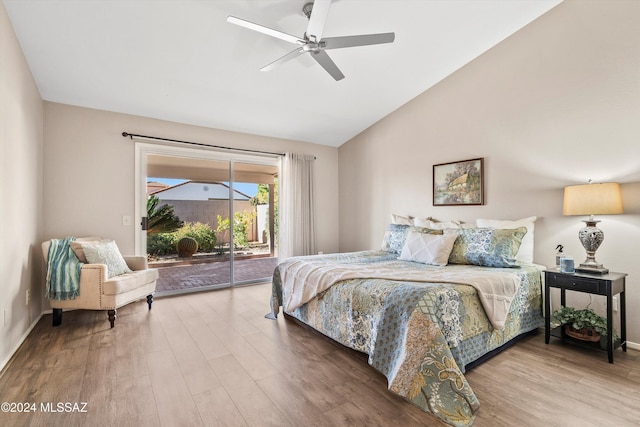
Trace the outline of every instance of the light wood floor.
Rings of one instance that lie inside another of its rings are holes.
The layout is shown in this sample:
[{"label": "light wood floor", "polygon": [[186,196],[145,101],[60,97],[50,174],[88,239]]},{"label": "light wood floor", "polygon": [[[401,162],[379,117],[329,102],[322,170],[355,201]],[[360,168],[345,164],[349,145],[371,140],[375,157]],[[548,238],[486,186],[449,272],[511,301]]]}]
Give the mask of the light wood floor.
[{"label": "light wood floor", "polygon": [[[110,330],[106,313],[81,311],[65,313],[61,327],[51,328],[51,316],[44,316],[0,377],[0,402],[36,403],[36,412],[16,414],[0,412],[0,426],[202,426],[442,426],[446,424],[386,390],[386,379],[362,361],[281,316],[275,321],[263,318],[268,309],[270,285],[266,284],[156,299],[149,313],[144,302],[132,304],[119,310],[115,328]],[[615,364],[607,364],[606,353],[562,345],[556,340],[545,346],[543,333],[530,337],[465,374],[481,403],[474,426],[637,426],[640,422],[640,353],[615,351]],[[41,404],[52,402],[87,403],[86,413],[42,412]]]}]

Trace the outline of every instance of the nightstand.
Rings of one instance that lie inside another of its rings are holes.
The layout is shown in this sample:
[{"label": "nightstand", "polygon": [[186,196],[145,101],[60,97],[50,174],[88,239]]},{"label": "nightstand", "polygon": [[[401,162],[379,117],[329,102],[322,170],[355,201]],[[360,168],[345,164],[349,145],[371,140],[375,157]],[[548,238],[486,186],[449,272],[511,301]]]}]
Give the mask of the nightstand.
[{"label": "nightstand", "polygon": [[550,288],[559,288],[561,293],[561,305],[566,306],[566,290],[606,296],[607,336],[607,350],[609,363],[613,363],[613,352],[615,344],[613,338],[613,307],[612,302],[613,296],[619,294],[620,306],[620,345],[626,353],[626,318],[625,283],[626,273],[619,273],[611,272],[607,274],[569,273],[560,272],[559,269],[545,270],[545,344],[549,343],[550,336],[556,336],[564,341],[568,341],[589,347],[600,349],[599,343],[588,343],[566,336],[560,327],[551,331],[550,324],[551,315],[550,306]]}]

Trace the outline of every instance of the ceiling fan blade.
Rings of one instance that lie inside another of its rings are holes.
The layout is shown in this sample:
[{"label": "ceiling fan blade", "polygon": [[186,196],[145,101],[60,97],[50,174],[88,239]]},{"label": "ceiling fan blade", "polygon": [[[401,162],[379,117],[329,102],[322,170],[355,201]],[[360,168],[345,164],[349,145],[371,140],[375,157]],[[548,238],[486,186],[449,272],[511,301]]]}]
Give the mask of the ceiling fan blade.
[{"label": "ceiling fan blade", "polygon": [[314,0],[313,6],[306,33],[306,36],[310,39],[315,38],[315,42],[321,40],[323,31],[331,4],[331,0]]},{"label": "ceiling fan blade", "polygon": [[304,45],[306,41],[295,36],[258,24],[248,21],[232,16],[227,16],[227,22],[237,25],[277,38],[296,44]]},{"label": "ceiling fan blade", "polygon": [[305,51],[301,48],[296,48],[296,49],[290,52],[278,59],[274,61],[260,69],[260,71],[268,71],[279,65],[288,61],[296,57]]},{"label": "ceiling fan blade", "polygon": [[386,33],[362,35],[331,37],[321,40],[320,45],[322,49],[336,49],[350,47],[362,46],[379,44],[392,43],[395,38],[395,33],[391,32],[392,33]]},{"label": "ceiling fan blade", "polygon": [[328,55],[325,51],[320,50],[318,51],[312,51],[310,52],[313,59],[315,59],[337,82],[345,77]]}]

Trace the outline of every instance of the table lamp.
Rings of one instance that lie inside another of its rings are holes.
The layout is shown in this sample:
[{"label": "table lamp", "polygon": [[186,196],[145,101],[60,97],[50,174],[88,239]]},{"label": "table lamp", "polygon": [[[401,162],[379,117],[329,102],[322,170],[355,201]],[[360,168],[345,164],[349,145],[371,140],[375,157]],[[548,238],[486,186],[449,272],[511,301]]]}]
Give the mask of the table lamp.
[{"label": "table lamp", "polygon": [[583,220],[587,225],[579,231],[579,238],[587,254],[587,259],[574,270],[589,273],[604,274],[610,271],[596,261],[595,254],[598,248],[604,239],[604,232],[595,226],[600,221],[594,219],[594,215],[622,214],[623,210],[619,183],[604,183],[594,184],[590,184],[568,186],[564,188],[563,215],[589,215],[588,219]]}]

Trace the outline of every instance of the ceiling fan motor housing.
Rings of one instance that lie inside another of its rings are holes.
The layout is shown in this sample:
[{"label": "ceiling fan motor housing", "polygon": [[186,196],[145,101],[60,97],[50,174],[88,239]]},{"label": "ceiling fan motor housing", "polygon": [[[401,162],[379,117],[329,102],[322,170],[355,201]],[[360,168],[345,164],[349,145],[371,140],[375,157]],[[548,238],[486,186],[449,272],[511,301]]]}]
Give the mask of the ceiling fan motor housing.
[{"label": "ceiling fan motor housing", "polygon": [[309,19],[310,19],[313,7],[313,2],[308,2],[303,6],[302,10],[305,16]]}]

